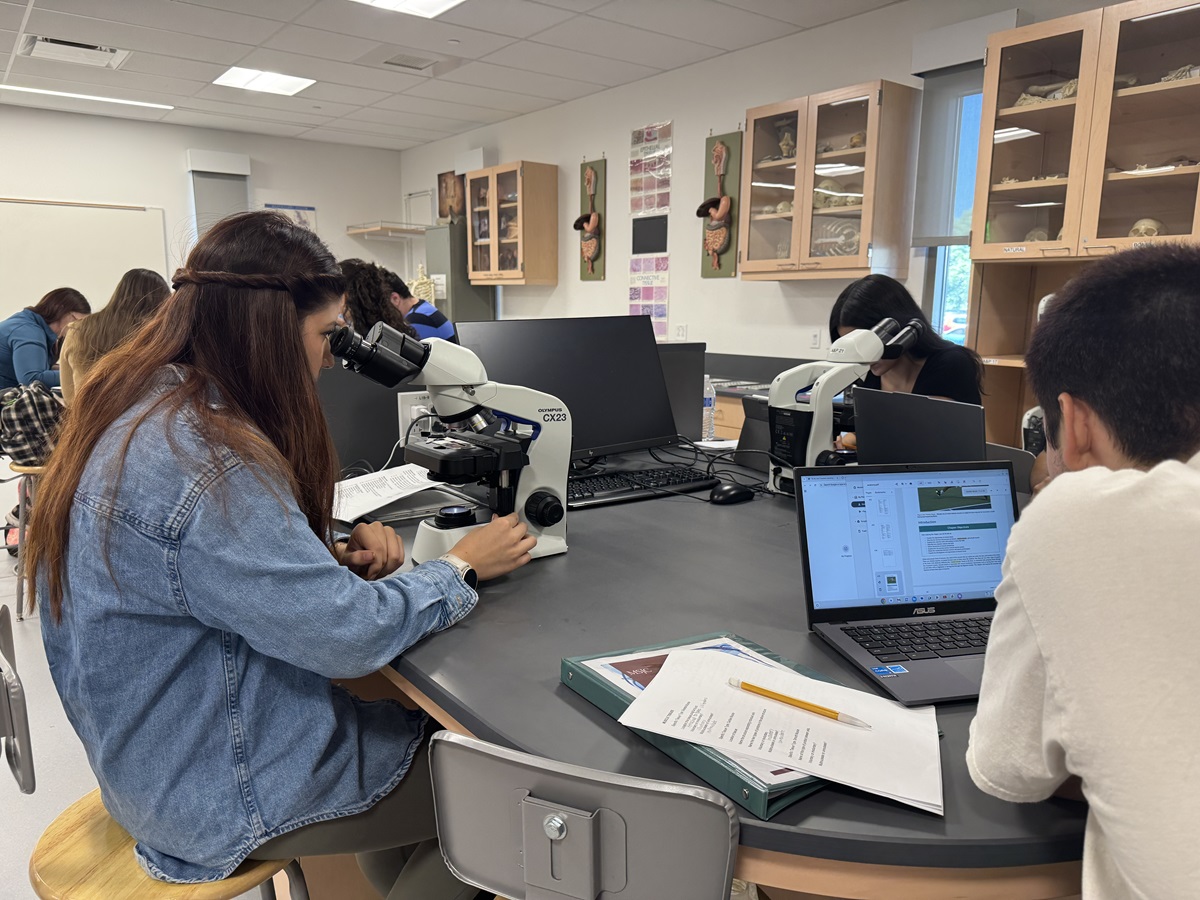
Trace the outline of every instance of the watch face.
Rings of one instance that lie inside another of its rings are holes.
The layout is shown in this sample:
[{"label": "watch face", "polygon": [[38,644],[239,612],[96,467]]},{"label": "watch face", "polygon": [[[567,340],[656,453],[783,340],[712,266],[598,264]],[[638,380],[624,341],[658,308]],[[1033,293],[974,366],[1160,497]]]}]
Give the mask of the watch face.
[{"label": "watch face", "polygon": [[463,575],[463,578],[466,584],[472,589],[476,589],[478,582],[478,578],[477,574],[473,568],[468,568]]}]

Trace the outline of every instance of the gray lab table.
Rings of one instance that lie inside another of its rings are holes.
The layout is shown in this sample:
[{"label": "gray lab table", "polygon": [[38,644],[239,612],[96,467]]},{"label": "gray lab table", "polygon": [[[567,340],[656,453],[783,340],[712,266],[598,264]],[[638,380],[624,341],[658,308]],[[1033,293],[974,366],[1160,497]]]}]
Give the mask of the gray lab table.
[{"label": "gray lab table", "polygon": [[[697,784],[697,778],[559,682],[561,657],[609,652],[728,629],[851,685],[870,690],[870,683],[807,631],[793,502],[787,497],[763,497],[741,505],[715,506],[682,496],[569,512],[569,553],[536,560],[506,578],[485,585],[478,607],[462,622],[414,647],[395,663],[395,680],[426,708],[482,739],[558,760],[625,774]],[[974,897],[1056,897],[1077,892],[1085,816],[1083,805],[1056,800],[1030,805],[1005,803],[975,789],[963,760],[974,703],[940,706],[945,814],[944,818],[833,784],[789,807],[768,822],[742,810],[740,873],[765,884],[838,896],[903,898]]]}]

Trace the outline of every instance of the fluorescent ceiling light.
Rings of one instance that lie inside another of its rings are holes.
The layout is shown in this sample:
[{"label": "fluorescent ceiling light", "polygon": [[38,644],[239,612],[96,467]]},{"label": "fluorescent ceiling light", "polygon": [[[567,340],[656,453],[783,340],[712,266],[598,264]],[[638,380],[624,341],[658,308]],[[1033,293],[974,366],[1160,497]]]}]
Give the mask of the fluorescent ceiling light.
[{"label": "fluorescent ceiling light", "polygon": [[833,102],[827,105],[832,106],[837,106],[854,103],[864,102],[869,100],[869,96],[865,95],[864,96],[856,97]]},{"label": "fluorescent ceiling light", "polygon": [[1015,207],[1020,208],[1058,207],[1065,205],[1061,202],[1048,201],[1044,202],[1024,203],[1015,204]]},{"label": "fluorescent ceiling light", "polygon": [[1191,10],[1200,9],[1200,3],[1190,5],[1179,8],[1146,15],[1134,18],[1129,21],[1133,22],[1138,22],[1155,18],[1186,12]]},{"label": "fluorescent ceiling light", "polygon": [[794,191],[796,186],[789,184],[770,183],[760,182],[752,182],[752,186],[764,188],[779,188]]},{"label": "fluorescent ceiling light", "polygon": [[1040,136],[1040,133],[1029,129],[1014,126],[995,131],[993,139],[994,143],[1001,143],[1036,136]]},{"label": "fluorescent ceiling light", "polygon": [[816,174],[828,177],[861,173],[865,171],[865,167],[843,164],[829,163],[827,164],[818,164],[814,166]]},{"label": "fluorescent ceiling light", "polygon": [[255,91],[291,96],[316,83],[315,80],[277,73],[237,67],[232,67],[214,81],[213,84]]},{"label": "fluorescent ceiling light", "polygon": [[814,188],[814,192],[837,197],[855,197],[860,198],[864,196],[862,192],[845,192],[833,191],[817,187]]},{"label": "fluorescent ceiling light", "polygon": [[90,95],[0,84],[0,90],[5,90],[101,102],[169,110],[174,110],[175,106],[146,102],[136,101]]},{"label": "fluorescent ceiling light", "polygon": [[357,2],[386,10],[429,18],[434,18],[465,1],[463,0],[353,0]]}]

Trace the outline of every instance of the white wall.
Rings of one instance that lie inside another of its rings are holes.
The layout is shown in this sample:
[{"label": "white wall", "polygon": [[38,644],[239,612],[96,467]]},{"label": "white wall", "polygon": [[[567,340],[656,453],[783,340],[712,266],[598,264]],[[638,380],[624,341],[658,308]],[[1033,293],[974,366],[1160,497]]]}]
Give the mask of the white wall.
[{"label": "white wall", "polygon": [[[153,206],[164,208],[169,276],[184,258],[194,238],[190,178],[186,168],[186,149],[195,148],[246,154],[251,157],[250,200],[253,207],[267,202],[316,206],[319,234],[339,258],[354,256],[374,259],[403,273],[406,255],[402,244],[347,237],[346,226],[366,221],[401,218],[400,155],[397,151],[353,147],[299,140],[0,105],[0,196]],[[71,253],[71,247],[48,248],[48,260],[56,253]],[[23,306],[37,301],[32,297],[10,305]],[[125,268],[143,265],[134,259]]]},{"label": "white wall", "polygon": [[[704,340],[712,352],[770,356],[804,356],[812,329],[827,329],[829,308],[846,281],[766,282],[700,278],[699,269],[701,221],[693,213],[703,198],[704,142],[709,134],[736,130],[743,122],[747,108],[878,78],[919,85],[921,80],[909,77],[913,36],[922,32],[1012,7],[1015,0],[908,0],[864,15],[785,38],[403,152],[402,181],[405,192],[433,187],[438,172],[450,169],[457,154],[472,147],[486,147],[495,163],[523,159],[559,165],[559,283],[555,288],[511,287],[504,289],[503,315],[512,318],[624,314],[627,310],[627,276],[631,230],[626,173],[631,129],[665,119],[674,121],[672,204],[669,225],[671,326],[687,324],[689,340]],[[578,213],[579,163],[605,153],[608,160],[607,281],[584,283],[578,279],[578,239],[569,226]],[[1104,5],[1094,0],[1033,0],[1020,5],[1039,21]],[[907,283],[919,301],[924,257],[915,253]]]}]

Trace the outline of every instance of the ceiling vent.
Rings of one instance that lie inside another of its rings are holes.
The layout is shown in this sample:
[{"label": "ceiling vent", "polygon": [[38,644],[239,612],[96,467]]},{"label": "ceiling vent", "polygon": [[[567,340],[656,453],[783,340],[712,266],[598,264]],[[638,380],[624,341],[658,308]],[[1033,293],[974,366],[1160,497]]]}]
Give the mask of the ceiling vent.
[{"label": "ceiling vent", "polygon": [[130,56],[130,51],[33,35],[25,35],[17,52],[21,55],[33,58],[100,68],[117,69]]},{"label": "ceiling vent", "polygon": [[426,58],[410,54],[401,53],[384,60],[382,64],[417,72],[425,72],[434,66],[439,60],[430,58]]}]

